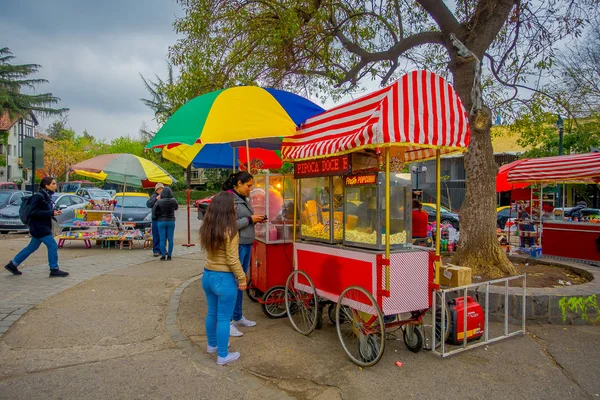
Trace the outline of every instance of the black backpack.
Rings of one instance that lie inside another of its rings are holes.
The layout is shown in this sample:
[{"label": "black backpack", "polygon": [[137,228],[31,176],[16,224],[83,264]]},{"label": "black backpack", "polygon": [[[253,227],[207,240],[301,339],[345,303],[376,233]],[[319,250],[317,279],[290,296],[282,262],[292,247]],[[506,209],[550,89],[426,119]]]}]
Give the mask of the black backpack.
[{"label": "black backpack", "polygon": [[29,225],[31,216],[31,206],[33,195],[31,196],[23,196],[21,202],[21,204],[19,210],[19,217],[22,223],[26,225]]}]

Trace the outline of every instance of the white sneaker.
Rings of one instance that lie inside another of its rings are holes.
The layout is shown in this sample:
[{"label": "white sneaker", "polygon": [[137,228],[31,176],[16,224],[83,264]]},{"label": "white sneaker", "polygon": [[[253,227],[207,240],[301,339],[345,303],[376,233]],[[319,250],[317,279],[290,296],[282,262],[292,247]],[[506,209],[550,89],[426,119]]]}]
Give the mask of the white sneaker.
[{"label": "white sneaker", "polygon": [[243,333],[237,329],[233,322],[232,324],[231,322],[230,327],[230,336],[233,337],[239,337],[243,335]]},{"label": "white sneaker", "polygon": [[240,358],[240,353],[238,352],[227,353],[229,354],[225,357],[218,357],[217,360],[217,365],[225,365],[234,361],[235,361]]},{"label": "white sneaker", "polygon": [[252,321],[243,316],[242,317],[240,320],[236,321],[234,319],[233,323],[237,326],[249,327],[253,327],[256,326],[257,323],[254,321]]},{"label": "white sneaker", "polygon": [[[208,354],[212,354],[217,353],[218,347],[214,347],[209,345],[207,345],[207,352]],[[229,348],[231,345],[231,343],[229,343],[228,346]]]}]

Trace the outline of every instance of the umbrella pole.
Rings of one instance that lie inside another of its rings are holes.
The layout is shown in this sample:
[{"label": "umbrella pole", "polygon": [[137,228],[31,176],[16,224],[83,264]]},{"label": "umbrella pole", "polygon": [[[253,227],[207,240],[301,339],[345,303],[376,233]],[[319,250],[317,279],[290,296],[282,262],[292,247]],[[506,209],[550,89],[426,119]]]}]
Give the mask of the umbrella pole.
[{"label": "umbrella pole", "polygon": [[182,246],[187,247],[192,247],[196,245],[194,243],[190,243],[190,234],[191,230],[190,223],[191,214],[190,205],[190,198],[191,190],[188,184],[188,188],[186,190],[187,213],[187,242],[186,244],[182,244]]},{"label": "umbrella pole", "polygon": [[249,143],[247,139],[246,141],[246,147],[247,165],[247,170],[250,174],[250,160]]},{"label": "umbrella pole", "polygon": [[[122,199],[123,203],[124,203],[126,188],[126,175],[124,175],[123,195]],[[120,220],[121,224],[123,223],[122,219],[124,208],[124,204],[121,205],[121,209]]]},{"label": "umbrella pole", "polygon": [[237,172],[236,171],[236,160],[237,148],[234,147],[233,150],[232,154],[233,156],[232,165],[233,173]]}]

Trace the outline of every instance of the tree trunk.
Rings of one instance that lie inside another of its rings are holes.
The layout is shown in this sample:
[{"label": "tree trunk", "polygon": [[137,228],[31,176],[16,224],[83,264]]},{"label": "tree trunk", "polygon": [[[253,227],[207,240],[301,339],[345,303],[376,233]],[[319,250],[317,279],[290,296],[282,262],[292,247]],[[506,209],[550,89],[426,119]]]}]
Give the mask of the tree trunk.
[{"label": "tree trunk", "polygon": [[454,86],[470,116],[471,141],[464,159],[466,174],[466,196],[461,210],[466,211],[460,213],[460,245],[452,261],[459,265],[472,268],[474,274],[484,274],[491,278],[518,274],[517,270],[509,260],[499,244],[496,234],[496,204],[495,179],[498,169],[494,159],[490,132],[492,119],[490,110],[486,107],[472,115],[470,112],[472,103],[471,94],[474,74],[472,61],[455,60],[450,67],[454,77]]}]

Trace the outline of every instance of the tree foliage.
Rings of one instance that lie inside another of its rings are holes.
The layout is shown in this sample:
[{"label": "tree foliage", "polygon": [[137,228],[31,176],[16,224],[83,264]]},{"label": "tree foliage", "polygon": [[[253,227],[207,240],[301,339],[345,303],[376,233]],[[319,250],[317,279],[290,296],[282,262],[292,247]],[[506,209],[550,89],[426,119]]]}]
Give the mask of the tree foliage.
[{"label": "tree foliage", "polygon": [[566,116],[564,124],[563,154],[584,153],[600,146],[600,26],[596,23],[590,26],[586,39],[565,49],[558,54],[554,78],[547,87],[550,96],[534,95],[524,114],[519,117],[512,126],[513,130],[518,131],[520,135],[519,144],[532,148],[526,154],[527,158],[559,155],[559,132],[556,126],[558,115]]},{"label": "tree foliage", "polygon": [[[456,261],[498,276],[498,268],[513,272],[495,237],[495,186],[490,178],[498,170],[493,160],[490,132],[492,113],[489,108],[514,116],[527,102],[522,93],[524,89],[529,93],[542,91],[540,76],[548,74],[554,63],[556,43],[566,37],[580,36],[589,15],[597,12],[596,0],[552,0],[548,1],[502,0],[447,1],[439,0],[180,0],[186,15],[175,23],[176,31],[183,36],[170,50],[171,59],[181,70],[181,80],[173,93],[174,103],[179,104],[209,89],[252,83],[336,97],[348,92],[365,89],[369,82],[384,85],[409,69],[418,68],[432,70],[452,79],[454,86],[470,116],[472,136],[465,162],[467,174],[466,212],[461,215],[461,244]],[[479,65],[484,69],[479,78]],[[479,95],[482,89],[484,102]]]},{"label": "tree foliage", "polygon": [[39,85],[48,82],[45,79],[33,78],[29,77],[37,72],[42,67],[37,64],[26,64],[14,65],[9,63],[15,58],[10,50],[6,48],[0,48],[0,104],[2,112],[7,111],[13,119],[18,116],[25,116],[32,112],[45,116],[59,115],[69,110],[65,108],[53,108],[52,106],[58,103],[61,100],[50,93],[30,94],[21,93],[23,88],[34,90]]}]

